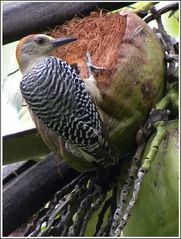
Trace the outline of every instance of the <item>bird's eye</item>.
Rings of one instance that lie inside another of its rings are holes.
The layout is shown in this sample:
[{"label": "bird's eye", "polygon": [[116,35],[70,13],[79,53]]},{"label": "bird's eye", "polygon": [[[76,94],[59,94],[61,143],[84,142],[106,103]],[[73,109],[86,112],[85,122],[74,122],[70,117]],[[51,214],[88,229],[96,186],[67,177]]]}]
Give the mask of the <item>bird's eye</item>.
[{"label": "bird's eye", "polygon": [[43,37],[39,37],[35,40],[36,42],[36,43],[40,44],[44,44],[45,43],[45,39]]}]

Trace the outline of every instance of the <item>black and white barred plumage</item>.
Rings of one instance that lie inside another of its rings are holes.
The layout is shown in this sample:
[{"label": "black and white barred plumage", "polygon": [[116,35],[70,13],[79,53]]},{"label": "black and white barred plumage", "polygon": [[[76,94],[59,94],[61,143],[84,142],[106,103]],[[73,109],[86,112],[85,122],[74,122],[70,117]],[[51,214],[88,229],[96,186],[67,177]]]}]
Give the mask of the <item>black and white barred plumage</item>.
[{"label": "black and white barred plumage", "polygon": [[82,151],[92,156],[96,162],[104,166],[113,163],[113,158],[110,154],[110,150],[103,133],[101,118],[91,97],[86,91],[84,83],[76,72],[70,65],[58,58],[50,56],[41,61],[35,66],[34,66],[30,72],[24,74],[20,86],[22,94],[26,102],[35,115],[50,129],[63,139],[67,146],[67,150],[72,151],[77,155],[81,155]]}]

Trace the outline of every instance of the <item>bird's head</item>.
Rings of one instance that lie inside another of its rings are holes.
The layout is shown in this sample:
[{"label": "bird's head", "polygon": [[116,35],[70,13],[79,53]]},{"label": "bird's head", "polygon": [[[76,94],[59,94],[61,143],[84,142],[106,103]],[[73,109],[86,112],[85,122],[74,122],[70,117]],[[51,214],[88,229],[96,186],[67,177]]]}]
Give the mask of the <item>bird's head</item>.
[{"label": "bird's head", "polygon": [[20,40],[16,48],[16,56],[19,67],[22,73],[26,72],[40,61],[49,56],[51,51],[52,51],[57,47],[67,44],[78,39],[74,38],[65,38],[55,39],[51,37],[44,34],[33,34],[25,37]]}]

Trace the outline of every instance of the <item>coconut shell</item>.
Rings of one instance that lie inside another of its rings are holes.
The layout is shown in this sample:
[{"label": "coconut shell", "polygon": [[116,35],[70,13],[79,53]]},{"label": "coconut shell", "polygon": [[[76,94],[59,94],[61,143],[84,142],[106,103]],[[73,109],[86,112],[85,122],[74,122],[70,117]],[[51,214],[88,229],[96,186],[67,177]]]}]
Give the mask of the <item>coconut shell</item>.
[{"label": "coconut shell", "polygon": [[94,75],[103,100],[97,103],[100,111],[103,116],[104,126],[110,137],[112,142],[117,148],[121,157],[135,146],[136,133],[140,126],[147,117],[149,112],[154,105],[163,95],[165,66],[164,63],[164,53],[160,43],[157,39],[154,33],[144,21],[135,14],[128,11],[124,11],[114,14],[101,12],[92,12],[89,17],[80,18],[75,18],[56,28],[49,34],[55,38],[69,36],[78,38],[78,40],[63,47],[57,49],[53,54],[71,64],[77,64],[82,80],[86,80],[87,74],[87,70],[84,59],[86,52],[90,53],[93,65],[107,68]]}]

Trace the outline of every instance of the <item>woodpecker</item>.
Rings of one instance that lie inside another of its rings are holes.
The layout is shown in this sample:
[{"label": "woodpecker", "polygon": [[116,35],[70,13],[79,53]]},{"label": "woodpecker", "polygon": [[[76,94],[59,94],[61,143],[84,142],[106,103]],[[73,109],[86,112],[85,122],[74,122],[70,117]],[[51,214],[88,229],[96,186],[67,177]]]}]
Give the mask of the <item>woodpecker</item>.
[{"label": "woodpecker", "polygon": [[[115,158],[112,154],[107,138],[105,134],[102,120],[93,97],[89,94],[93,89],[86,89],[86,85],[74,68],[61,59],[50,55],[51,51],[58,47],[72,42],[78,39],[74,38],[67,38],[55,39],[49,36],[42,34],[32,34],[21,39],[16,48],[16,55],[18,64],[23,76],[19,86],[23,97],[26,102],[31,114],[36,122],[36,126],[41,124],[52,135],[58,136],[66,149],[70,153],[89,162],[105,168],[115,163]],[[96,88],[95,82],[91,76],[89,86]],[[46,138],[45,143],[49,140]]]}]

